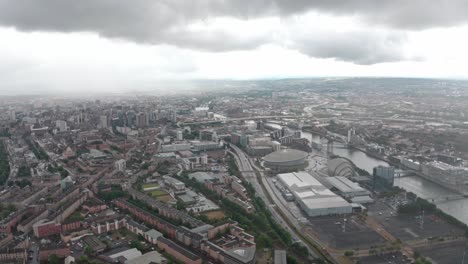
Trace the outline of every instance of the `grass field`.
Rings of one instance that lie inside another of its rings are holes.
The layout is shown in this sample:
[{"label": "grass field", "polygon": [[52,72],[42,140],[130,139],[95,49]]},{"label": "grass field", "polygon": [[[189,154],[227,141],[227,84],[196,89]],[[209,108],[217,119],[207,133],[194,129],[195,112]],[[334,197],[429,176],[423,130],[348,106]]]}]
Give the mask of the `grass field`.
[{"label": "grass field", "polygon": [[223,211],[219,210],[215,211],[212,211],[204,213],[204,215],[206,215],[210,220],[215,219],[220,219],[225,217],[225,215]]},{"label": "grass field", "polygon": [[167,195],[161,195],[156,197],[154,197],[158,200],[162,202],[167,203],[172,202],[174,200],[170,195],[166,194]]},{"label": "grass field", "polygon": [[162,196],[167,195],[167,192],[166,192],[162,190],[155,190],[148,193],[150,194],[150,195],[154,197]]}]

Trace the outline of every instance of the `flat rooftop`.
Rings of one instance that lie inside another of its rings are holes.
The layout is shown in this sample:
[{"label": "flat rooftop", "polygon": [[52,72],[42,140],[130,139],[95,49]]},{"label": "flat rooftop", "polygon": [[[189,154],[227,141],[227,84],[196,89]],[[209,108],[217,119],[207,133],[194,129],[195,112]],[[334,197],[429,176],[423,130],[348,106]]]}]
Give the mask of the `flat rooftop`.
[{"label": "flat rooftop", "polygon": [[339,176],[335,176],[337,177],[330,177],[326,178],[326,179],[332,186],[336,188],[341,192],[345,193],[360,192],[365,192],[366,190],[361,187],[356,183],[351,181],[345,177]]}]

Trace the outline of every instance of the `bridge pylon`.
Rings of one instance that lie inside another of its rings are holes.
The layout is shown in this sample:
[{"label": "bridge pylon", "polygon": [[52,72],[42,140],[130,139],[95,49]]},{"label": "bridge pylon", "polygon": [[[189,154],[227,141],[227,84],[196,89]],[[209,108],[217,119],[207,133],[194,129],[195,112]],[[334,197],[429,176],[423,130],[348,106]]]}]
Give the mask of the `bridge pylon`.
[{"label": "bridge pylon", "polygon": [[333,154],[333,149],[334,145],[333,144],[333,140],[331,140],[329,139],[327,143],[327,158],[330,158]]}]

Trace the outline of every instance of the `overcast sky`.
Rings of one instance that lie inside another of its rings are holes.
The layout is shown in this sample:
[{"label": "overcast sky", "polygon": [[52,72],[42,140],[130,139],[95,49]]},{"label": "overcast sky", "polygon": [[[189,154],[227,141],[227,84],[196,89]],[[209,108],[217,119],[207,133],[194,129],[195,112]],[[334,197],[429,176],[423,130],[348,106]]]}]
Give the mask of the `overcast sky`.
[{"label": "overcast sky", "polygon": [[240,79],[339,76],[386,76],[403,77],[468,78],[468,5],[465,0],[296,0],[105,0],[0,0],[0,93],[17,93],[41,91],[45,89],[55,91],[110,91],[149,87],[161,80],[200,79]]}]

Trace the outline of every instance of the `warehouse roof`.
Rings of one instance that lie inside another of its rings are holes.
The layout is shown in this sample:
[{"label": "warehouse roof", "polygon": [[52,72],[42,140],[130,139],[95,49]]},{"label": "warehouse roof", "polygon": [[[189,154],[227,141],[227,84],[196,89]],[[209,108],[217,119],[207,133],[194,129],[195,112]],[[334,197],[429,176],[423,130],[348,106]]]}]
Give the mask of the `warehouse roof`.
[{"label": "warehouse roof", "polygon": [[302,202],[309,208],[318,209],[322,209],[340,207],[344,207],[349,206],[349,203],[345,200],[339,196],[334,195],[336,196],[324,197],[318,197],[306,199],[303,199]]},{"label": "warehouse roof", "polygon": [[366,190],[361,187],[356,183],[351,181],[345,177],[341,177],[337,176],[338,177],[330,177],[326,178],[329,183],[338,190],[343,193],[358,192],[365,192]]},{"label": "warehouse roof", "polygon": [[309,173],[305,172],[292,172],[294,173],[290,173],[278,174],[278,178],[291,189],[303,189],[303,188],[315,186],[315,187],[320,188],[320,187],[324,188],[322,184],[311,175]]}]

